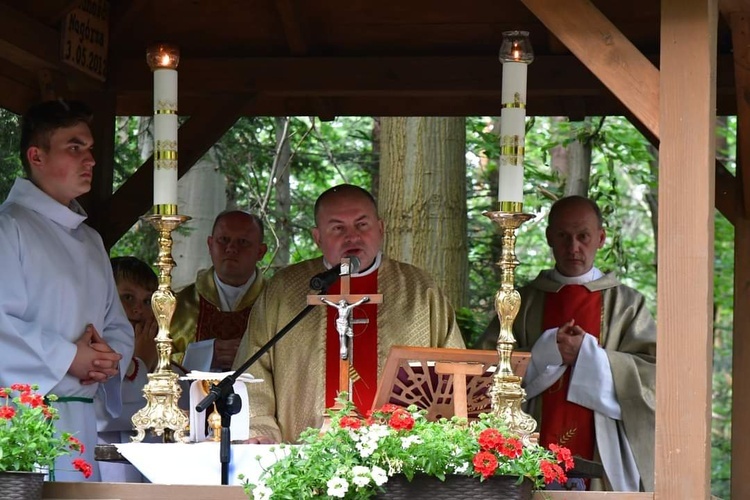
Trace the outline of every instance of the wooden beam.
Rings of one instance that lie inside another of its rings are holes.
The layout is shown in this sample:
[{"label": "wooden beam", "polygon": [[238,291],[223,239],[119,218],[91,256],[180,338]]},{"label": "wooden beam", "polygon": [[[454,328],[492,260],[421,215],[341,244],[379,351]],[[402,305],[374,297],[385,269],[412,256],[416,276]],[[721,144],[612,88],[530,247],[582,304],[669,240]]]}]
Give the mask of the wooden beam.
[{"label": "wooden beam", "polygon": [[[225,99],[218,98],[204,104],[203,109],[189,118],[178,130],[179,151],[178,162],[178,177],[184,175],[221,137],[237,120],[241,115],[242,103]],[[153,157],[151,157],[127,180],[107,202],[102,205],[100,218],[107,221],[106,227],[102,227],[100,233],[107,248],[111,247],[141,216],[151,209],[153,202]]]},{"label": "wooden beam", "polygon": [[[733,225],[739,216],[741,192],[739,188],[740,184],[733,174],[726,168],[722,162],[717,159],[715,162],[715,189],[714,193],[716,209]],[[652,134],[636,119],[631,115],[625,115],[634,126],[655,148],[659,148],[660,141]]]},{"label": "wooden beam", "polygon": [[589,70],[597,76],[654,135],[659,136],[659,70],[588,0],[568,0],[562,9],[559,0],[522,0],[528,9],[587,66]]},{"label": "wooden beam", "polygon": [[710,498],[710,454],[713,292],[715,121],[715,88],[717,19],[718,13],[716,0],[661,0],[660,144],[658,265],[657,278],[657,332],[658,338],[656,400],[656,480],[655,499]]},{"label": "wooden beam", "polygon": [[38,100],[38,89],[32,88],[6,76],[0,74],[0,107],[19,115],[22,115],[34,102]]},{"label": "wooden beam", "polygon": [[[737,170],[748,173],[741,177],[743,181],[741,186],[743,203],[741,208],[746,218],[750,213],[750,8],[746,11],[734,11],[724,13],[731,28],[734,59],[737,108]],[[735,4],[734,8],[741,7]],[[737,4],[746,2],[733,2]],[[747,6],[750,7],[750,1]]]},{"label": "wooden beam", "polygon": [[102,218],[102,212],[91,208],[100,207],[110,199],[113,193],[115,144],[116,118],[115,108],[116,102],[115,96],[110,92],[84,96],[75,96],[90,104],[94,113],[94,123],[92,129],[95,146],[94,150],[95,154],[96,164],[92,181],[92,187],[85,197],[81,200],[90,215],[89,224],[101,233],[104,226],[108,225],[109,221]]},{"label": "wooden beam", "polygon": [[291,0],[275,0],[275,5],[280,17],[286,41],[289,48],[290,54],[297,56],[307,55],[309,49],[296,7]]}]

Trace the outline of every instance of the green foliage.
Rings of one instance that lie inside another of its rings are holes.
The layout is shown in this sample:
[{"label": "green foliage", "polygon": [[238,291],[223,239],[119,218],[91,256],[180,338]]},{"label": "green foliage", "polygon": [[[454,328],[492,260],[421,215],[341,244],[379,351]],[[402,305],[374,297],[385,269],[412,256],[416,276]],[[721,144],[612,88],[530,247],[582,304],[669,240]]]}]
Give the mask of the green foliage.
[{"label": "green foliage", "polygon": [[20,118],[16,115],[10,112],[0,108],[0,199],[5,199],[13,184],[16,178],[23,176],[23,169],[19,155],[20,141]]},{"label": "green foliage", "polygon": [[[38,385],[14,384],[7,388],[0,388],[0,450],[0,471],[38,472],[42,467],[52,467],[57,458],[75,451],[83,454],[83,444],[68,433],[57,434],[53,422],[59,418],[57,410],[45,403],[45,398],[37,393]],[[91,466],[81,459],[73,463],[87,478],[91,473]],[[53,395],[47,395],[47,401],[55,402],[57,398]]]},{"label": "green foliage", "polygon": [[425,411],[412,406],[406,409],[390,404],[378,409],[367,420],[349,416],[353,408],[343,393],[339,400],[344,410],[330,412],[332,423],[329,430],[321,434],[320,429],[309,429],[301,436],[302,446],[280,447],[279,460],[267,469],[256,484],[245,483],[245,490],[255,499],[301,499],[319,497],[357,499],[370,498],[378,493],[391,476],[402,473],[409,481],[417,474],[424,474],[444,480],[449,475],[466,475],[482,480],[494,475],[526,476],[539,487],[554,480],[566,481],[562,466],[567,470],[573,463],[569,450],[556,446],[553,452],[535,444],[523,445],[520,440],[509,434],[501,420],[486,414],[473,423],[457,417],[428,422]]}]

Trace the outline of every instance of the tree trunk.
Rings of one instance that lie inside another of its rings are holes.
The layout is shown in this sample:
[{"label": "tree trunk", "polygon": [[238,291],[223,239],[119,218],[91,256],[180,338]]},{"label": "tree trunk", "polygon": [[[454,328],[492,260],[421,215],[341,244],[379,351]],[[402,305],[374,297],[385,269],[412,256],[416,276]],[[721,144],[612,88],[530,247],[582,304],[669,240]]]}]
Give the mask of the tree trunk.
[{"label": "tree trunk", "polygon": [[[275,181],[275,195],[276,201],[275,210],[276,225],[275,238],[277,244],[275,256],[272,263],[273,268],[281,268],[287,266],[290,262],[290,239],[292,232],[290,221],[290,206],[291,202],[290,191],[290,167],[291,149],[289,141],[288,131],[285,135],[285,127],[288,117],[275,117],[275,130],[278,155],[277,162],[278,168]],[[267,230],[266,235],[267,244],[271,231]]]},{"label": "tree trunk", "polygon": [[[579,136],[580,127],[574,127],[571,132],[562,137],[561,141],[567,141],[566,145],[560,144],[551,149],[551,165],[553,170],[558,172],[564,183],[563,196],[577,195],[582,196],[588,196],[590,180],[592,150],[589,138]],[[564,118],[557,117],[552,119],[553,124],[564,122]],[[586,129],[590,120],[586,118]]]},{"label": "tree trunk", "polygon": [[413,264],[430,272],[456,308],[467,305],[468,265],[465,145],[466,144],[465,118],[409,117],[382,117],[381,122],[381,147],[379,208],[386,225],[385,253],[392,258]]}]

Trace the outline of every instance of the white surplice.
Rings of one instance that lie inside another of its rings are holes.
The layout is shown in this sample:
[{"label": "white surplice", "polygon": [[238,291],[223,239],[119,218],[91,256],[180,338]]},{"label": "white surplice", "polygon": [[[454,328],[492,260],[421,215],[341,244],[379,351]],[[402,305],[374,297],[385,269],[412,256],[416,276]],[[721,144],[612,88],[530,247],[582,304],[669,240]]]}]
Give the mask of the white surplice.
[{"label": "white surplice", "polygon": [[[6,200],[0,207],[0,267],[3,277],[0,293],[0,344],[3,360],[0,364],[0,386],[9,386],[14,383],[38,384],[42,394],[53,393],[60,397],[102,398],[109,413],[114,416],[119,414],[121,405],[120,388],[122,378],[132,357],[134,336],[118,296],[108,256],[98,233],[84,223],[86,214],[75,200],[68,208],[47,195],[27,179],[17,179]],[[76,353],[75,341],[82,336],[87,324],[93,324],[111,348],[122,355],[119,377],[114,377],[104,384],[82,385],[77,378],[67,373]],[[97,439],[94,405],[86,402],[65,402],[54,405],[59,409],[61,419],[55,423],[59,432],[71,432],[86,445],[84,457],[95,469],[90,480],[98,480],[98,472],[93,454]],[[69,456],[59,459],[55,468],[56,480],[83,481],[83,476],[73,470],[70,461],[78,456]]]}]

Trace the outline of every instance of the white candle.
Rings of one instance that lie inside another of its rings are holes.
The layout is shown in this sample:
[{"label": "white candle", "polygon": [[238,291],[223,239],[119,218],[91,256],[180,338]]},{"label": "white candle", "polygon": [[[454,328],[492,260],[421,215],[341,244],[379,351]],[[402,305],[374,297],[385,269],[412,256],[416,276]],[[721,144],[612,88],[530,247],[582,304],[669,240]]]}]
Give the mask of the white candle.
[{"label": "white candle", "polygon": [[178,142],[177,87],[177,71],[173,69],[160,68],[153,71],[154,77],[154,166],[153,205],[177,205],[177,160]]},{"label": "white candle", "polygon": [[503,33],[503,43],[500,50],[500,60],[503,64],[501,95],[502,107],[500,125],[500,145],[501,149],[499,165],[498,199],[501,210],[518,211],[522,210],[524,178],[523,169],[525,150],[525,129],[527,73],[528,66],[533,60],[533,52],[526,31],[509,31]]},{"label": "white candle", "polygon": [[501,151],[500,156],[498,188],[498,202],[523,203],[523,164],[525,149],[526,85],[527,73],[527,64],[518,62],[504,62],[503,67],[502,90],[502,102],[500,136]]}]

